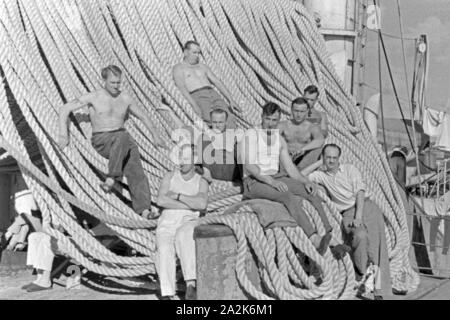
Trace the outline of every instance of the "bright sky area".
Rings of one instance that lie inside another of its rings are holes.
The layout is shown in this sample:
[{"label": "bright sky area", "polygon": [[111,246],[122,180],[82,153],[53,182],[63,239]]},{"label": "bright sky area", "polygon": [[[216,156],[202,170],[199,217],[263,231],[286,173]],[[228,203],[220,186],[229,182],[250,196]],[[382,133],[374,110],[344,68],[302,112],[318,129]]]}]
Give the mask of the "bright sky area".
[{"label": "bright sky area", "polygon": [[[428,38],[429,58],[428,84],[426,94],[426,105],[433,109],[450,111],[450,89],[449,85],[450,75],[450,19],[450,0],[400,0],[404,38],[416,38],[421,34],[427,34]],[[399,95],[403,100],[403,109],[406,117],[410,119],[410,115],[403,63],[401,41],[392,37],[384,36],[384,40],[395,82]],[[367,41],[365,79],[364,96],[365,100],[378,91],[378,58],[377,35],[374,31],[369,31]],[[397,0],[381,1],[381,17],[382,31],[400,37],[399,19],[397,7]],[[387,69],[383,61],[383,76],[384,112],[386,118],[400,118],[400,114],[394,97],[391,83],[388,76]],[[404,40],[406,55],[408,85],[411,89],[415,50],[413,40]]]}]

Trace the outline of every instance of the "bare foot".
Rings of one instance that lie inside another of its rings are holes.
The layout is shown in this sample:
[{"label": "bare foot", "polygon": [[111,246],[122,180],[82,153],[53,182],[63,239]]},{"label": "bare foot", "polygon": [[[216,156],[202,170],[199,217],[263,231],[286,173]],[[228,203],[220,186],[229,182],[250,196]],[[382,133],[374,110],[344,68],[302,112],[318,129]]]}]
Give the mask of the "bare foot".
[{"label": "bare foot", "polygon": [[156,217],[156,213],[151,211],[150,209],[146,209],[141,213],[143,214],[141,214],[144,219],[152,219]]},{"label": "bare foot", "polygon": [[114,185],[114,179],[108,177],[100,186],[104,192],[108,193],[111,192],[112,189]]}]

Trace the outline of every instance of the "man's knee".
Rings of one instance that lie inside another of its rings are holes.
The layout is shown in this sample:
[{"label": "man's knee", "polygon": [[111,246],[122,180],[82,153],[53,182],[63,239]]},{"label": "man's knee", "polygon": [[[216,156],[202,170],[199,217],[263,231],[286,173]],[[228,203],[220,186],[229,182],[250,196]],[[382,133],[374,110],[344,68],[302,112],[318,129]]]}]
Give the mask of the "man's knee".
[{"label": "man's knee", "polygon": [[284,204],[288,204],[295,200],[294,195],[290,192],[282,192],[278,198],[279,202],[283,203]]},{"label": "man's knee", "polygon": [[188,241],[194,241],[194,236],[193,238],[194,230],[194,226],[192,226],[187,224],[185,225],[184,225],[179,228],[178,229],[175,235],[175,241],[177,245],[181,246]]},{"label": "man's knee", "polygon": [[352,239],[353,237],[352,243],[357,244],[362,244],[367,242],[368,237],[367,232],[364,228],[360,227],[352,231]]},{"label": "man's knee", "polygon": [[28,235],[28,242],[31,243],[37,243],[41,241],[44,237],[47,235],[41,232],[33,232]]}]

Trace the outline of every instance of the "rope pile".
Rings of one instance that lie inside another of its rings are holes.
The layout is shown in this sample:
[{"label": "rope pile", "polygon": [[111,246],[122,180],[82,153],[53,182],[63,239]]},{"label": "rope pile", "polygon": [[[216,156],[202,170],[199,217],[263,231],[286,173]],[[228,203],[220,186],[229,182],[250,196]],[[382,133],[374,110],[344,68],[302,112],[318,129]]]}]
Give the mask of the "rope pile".
[{"label": "rope pile", "polygon": [[[409,238],[403,204],[383,152],[369,133],[351,95],[335,72],[313,18],[301,4],[286,0],[195,0],[179,1],[63,0],[15,1],[1,0],[0,5],[0,66],[4,75],[3,84],[0,88],[0,146],[16,159],[41,210],[46,224],[51,221],[62,225],[70,237],[48,227],[47,232],[56,238],[65,252],[93,272],[114,276],[135,276],[154,273],[155,235],[155,222],[143,219],[126,204],[130,194],[124,189],[120,198],[114,194],[105,194],[99,186],[107,170],[107,162],[90,145],[90,127],[72,118],[70,126],[71,145],[63,151],[56,146],[58,109],[65,103],[102,85],[99,70],[109,64],[116,64],[124,70],[123,87],[148,114],[162,137],[173,146],[170,136],[180,123],[193,125],[202,131],[205,126],[173,83],[171,68],[182,59],[181,44],[192,39],[200,43],[205,61],[224,82],[244,110],[238,117],[238,127],[245,128],[259,123],[262,103],[273,101],[281,105],[284,113],[288,115],[290,102],[309,84],[316,84],[320,90],[319,105],[328,114],[330,136],[327,141],[342,145],[343,161],[354,163],[363,174],[372,198],[384,212],[393,286],[399,290],[408,291],[417,289],[418,275],[412,271],[408,258]],[[250,207],[244,206],[231,215],[220,215],[224,210],[241,200],[238,189],[226,183],[214,182],[210,190],[209,214],[200,223],[221,223],[232,227],[238,242],[237,277],[245,290],[255,298],[308,299],[343,299],[353,296],[354,272],[349,258],[336,262],[329,251],[323,258],[318,254],[300,228],[280,228],[263,231]],[[166,151],[156,148],[147,129],[137,118],[131,117],[126,126],[140,149],[144,169],[154,198],[163,174],[174,167]],[[123,257],[110,252],[76,222],[75,207],[101,220],[143,257]],[[32,163],[11,115],[11,107],[19,108],[38,141],[45,167],[42,171]],[[250,245],[255,252],[260,262],[260,274],[269,292],[259,292],[247,279],[243,260]],[[324,281],[317,286],[300,264],[295,249],[312,259],[322,271]],[[340,216],[331,202],[324,196],[329,216],[338,231]],[[318,229],[324,232],[318,215],[309,203],[304,202],[305,208]],[[7,89],[17,103],[13,106],[7,103]]]}]

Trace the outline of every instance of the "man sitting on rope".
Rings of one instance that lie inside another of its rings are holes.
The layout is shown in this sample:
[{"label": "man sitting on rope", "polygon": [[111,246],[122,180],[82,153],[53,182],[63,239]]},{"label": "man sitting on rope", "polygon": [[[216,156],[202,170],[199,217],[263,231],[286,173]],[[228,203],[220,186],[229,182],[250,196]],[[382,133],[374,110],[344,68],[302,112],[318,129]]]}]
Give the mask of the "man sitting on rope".
[{"label": "man sitting on rope", "polygon": [[192,235],[201,211],[206,210],[208,199],[208,183],[202,176],[201,167],[195,166],[195,145],[186,144],[180,150],[179,168],[166,174],[161,183],[157,203],[163,210],[158,222],[156,231],[157,253],[157,268],[161,290],[161,296],[165,299],[172,299],[175,294],[176,274],[175,252],[178,255],[186,284],[186,300],[196,299],[196,261],[195,242]]},{"label": "man sitting on rope", "polygon": [[304,90],[303,98],[307,101],[308,109],[309,107],[307,120],[312,123],[320,126],[322,133],[325,138],[328,136],[328,121],[326,113],[315,110],[315,106],[318,100],[319,92],[317,87],[313,85],[308,85]]},{"label": "man sitting on rope", "polygon": [[91,141],[93,146],[101,155],[109,160],[107,177],[101,188],[106,192],[110,192],[116,180],[124,175],[127,179],[134,211],[144,217],[148,217],[151,213],[150,209],[151,203],[149,185],[142,167],[138,147],[130,135],[124,128],[124,123],[129,112],[142,120],[159,146],[165,147],[165,144],[153,127],[149,118],[134,102],[129,94],[120,90],[122,70],[118,67],[111,65],[101,70],[101,75],[104,81],[104,87],[100,89],[82,96],[75,100],[62,106],[59,116],[59,144],[62,149],[69,144],[67,121],[70,112],[88,105],[93,134]]},{"label": "man sitting on rope", "polygon": [[291,112],[292,116],[291,120],[280,122],[278,126],[280,132],[287,142],[289,154],[291,155],[292,160],[300,171],[313,164],[319,159],[324,141],[324,137],[321,128],[307,120],[309,108],[306,99],[300,97],[293,100],[291,106]]},{"label": "man sitting on rope", "polygon": [[[235,103],[231,94],[219,78],[213,73],[209,67],[204,64],[200,63],[201,50],[199,44],[194,41],[187,41],[183,48],[184,57],[182,62],[173,67],[173,77],[176,85],[184,96],[194,109],[197,114],[210,126],[211,125],[210,112],[214,106],[219,106],[228,111],[229,115],[228,122],[229,126],[234,127],[234,118],[231,112],[231,108],[238,112],[242,112],[239,106]],[[214,86],[225,96],[228,101],[229,105],[225,102],[219,94],[211,87]]]},{"label": "man sitting on rope", "polygon": [[[285,206],[290,214],[310,239],[321,255],[325,253],[332,238],[331,234],[332,228],[326,216],[321,199],[316,195],[317,187],[298,171],[291,159],[288,152],[288,146],[276,128],[280,119],[281,109],[277,104],[270,102],[263,107],[262,122],[262,129],[249,129],[240,143],[240,156],[243,161],[244,181],[244,198],[251,199],[265,199],[281,203]],[[326,234],[322,238],[315,230],[296,195],[311,202],[318,212],[326,230]],[[280,164],[286,169],[280,172]]]},{"label": "man sitting on rope", "polygon": [[211,136],[204,134],[200,136],[197,145],[199,149],[199,153],[202,157],[202,163],[204,168],[210,170],[212,178],[225,181],[237,181],[241,180],[239,167],[236,160],[236,136],[234,130],[227,130],[227,121],[228,115],[227,111],[219,107],[212,109],[211,114],[212,132]]},{"label": "man sitting on rope", "polygon": [[324,186],[327,190],[338,209],[342,214],[342,225],[344,233],[344,241],[352,248],[355,267],[357,276],[361,279],[368,269],[368,262],[374,263],[375,282],[374,293],[376,299],[380,299],[384,295],[391,294],[390,272],[383,217],[382,213],[373,201],[369,200],[361,174],[353,164],[340,164],[341,148],[334,144],[326,144],[323,149],[323,156],[324,171],[315,171],[309,175],[310,180]]}]

